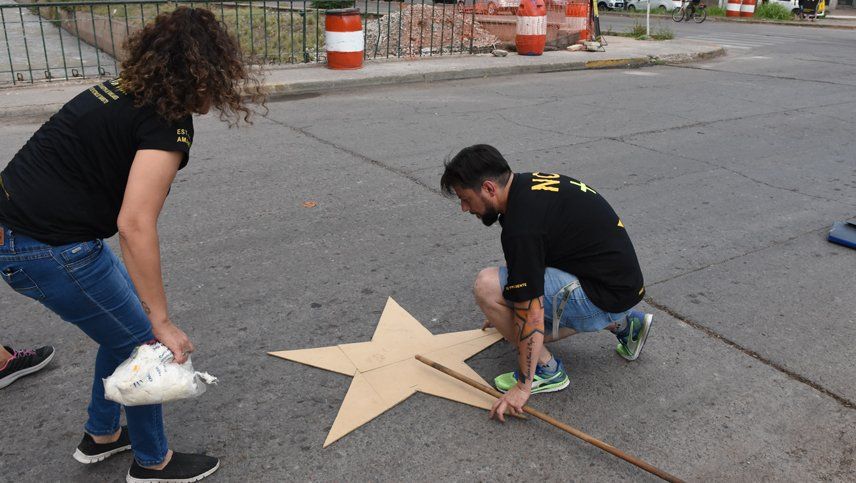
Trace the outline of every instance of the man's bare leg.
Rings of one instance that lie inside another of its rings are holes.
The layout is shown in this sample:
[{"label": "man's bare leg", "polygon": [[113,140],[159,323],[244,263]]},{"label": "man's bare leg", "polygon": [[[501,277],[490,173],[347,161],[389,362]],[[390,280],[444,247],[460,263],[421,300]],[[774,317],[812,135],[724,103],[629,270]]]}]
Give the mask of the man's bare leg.
[{"label": "man's bare leg", "polygon": [[501,293],[498,270],[495,266],[478,272],[473,289],[475,300],[487,319],[484,327],[495,327],[509,343],[515,344],[517,337],[513,311],[506,303]]},{"label": "man's bare leg", "polygon": [[[474,286],[474,294],[476,302],[484,313],[487,319],[485,326],[495,327],[506,340],[516,346],[517,328],[512,309],[508,306],[508,302],[503,298],[499,280],[499,271],[497,267],[482,269],[477,276]],[[564,338],[574,334],[574,330],[567,328],[561,327],[557,338],[553,339],[549,335],[545,337],[545,343]],[[553,356],[544,346],[538,357],[538,363],[547,364]]]},{"label": "man's bare leg", "polygon": [[557,341],[578,333],[573,329],[565,327],[560,327],[556,338],[554,339],[552,338],[552,334],[546,334],[544,343],[547,343]]}]

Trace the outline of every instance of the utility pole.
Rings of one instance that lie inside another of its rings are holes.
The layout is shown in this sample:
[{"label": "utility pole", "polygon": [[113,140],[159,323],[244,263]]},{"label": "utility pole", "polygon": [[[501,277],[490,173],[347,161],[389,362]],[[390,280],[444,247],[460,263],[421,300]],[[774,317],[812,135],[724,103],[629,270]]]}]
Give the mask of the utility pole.
[{"label": "utility pole", "polygon": [[651,0],[647,0],[646,19],[646,37],[650,38],[650,10]]}]

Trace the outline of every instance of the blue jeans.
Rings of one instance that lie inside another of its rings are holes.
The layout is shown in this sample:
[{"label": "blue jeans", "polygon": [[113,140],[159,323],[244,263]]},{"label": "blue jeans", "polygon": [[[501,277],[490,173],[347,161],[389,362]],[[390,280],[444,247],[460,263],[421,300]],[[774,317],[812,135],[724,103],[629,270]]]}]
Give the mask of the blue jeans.
[{"label": "blue jeans", "polygon": [[[591,332],[603,330],[609,325],[626,317],[630,310],[619,313],[606,312],[595,305],[586,295],[575,276],[554,268],[548,267],[545,272],[544,291],[544,307],[545,329],[546,335],[551,335],[553,326],[554,307],[558,306],[561,312],[559,326],[569,328],[579,332]],[[508,278],[507,267],[499,267],[499,274],[500,290],[504,289]]]},{"label": "blue jeans", "polygon": [[[101,239],[60,246],[51,246],[14,232],[1,224],[3,242],[0,246],[0,276],[16,291],[39,302],[65,320],[77,326],[100,346],[96,358],[93,384],[85,431],[93,435],[107,435],[115,433],[120,427],[120,404],[104,399],[103,379],[111,375],[120,363],[128,358],[135,347],[154,339],[151,324],[142,307],[131,280],[124,266]],[[164,429],[161,405],[125,407],[126,418],[133,450],[138,464],[152,466],[162,463],[168,450]]]}]

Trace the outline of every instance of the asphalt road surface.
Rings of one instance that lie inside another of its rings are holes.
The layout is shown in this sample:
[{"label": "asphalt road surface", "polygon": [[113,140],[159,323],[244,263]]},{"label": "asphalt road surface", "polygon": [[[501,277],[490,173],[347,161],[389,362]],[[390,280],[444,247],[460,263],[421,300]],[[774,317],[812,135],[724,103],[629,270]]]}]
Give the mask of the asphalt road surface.
[{"label": "asphalt road surface", "polygon": [[[728,44],[728,55],[702,64],[634,70],[582,71],[358,90],[278,102],[251,127],[229,130],[211,115],[198,119],[190,165],[178,175],[161,219],[164,271],[174,321],[189,333],[197,348],[194,365],[221,378],[221,383],[198,399],[167,404],[165,411],[171,448],[222,456],[215,481],[349,480],[521,480],[581,481],[654,480],[642,471],[538,421],[493,422],[480,410],[424,395],[414,396],[326,449],[320,447],[351,381],[348,377],[269,357],[265,351],[314,347],[369,340],[389,295],[436,334],[479,327],[482,319],[470,296],[476,271],[502,262],[498,228],[486,228],[437,190],[444,157],[474,142],[496,144],[517,171],[564,172],[598,189],[620,214],[636,247],[649,290],[643,308],[656,314],[651,336],[639,361],[628,363],[614,353],[614,338],[606,333],[575,336],[551,347],[570,369],[570,389],[530,400],[535,407],[687,480],[847,481],[856,472],[856,390],[852,372],[856,335],[856,251],[828,243],[824,237],[833,221],[856,217],[856,68],[850,31],[721,24],[668,24],[680,39],[699,38]],[[0,288],[0,340],[18,345],[55,344],[58,353],[50,368],[0,391],[1,476],[11,480],[121,481],[131,461],[128,453],[89,467],[70,458],[82,431],[96,346],[76,329],[4,286]],[[497,345],[472,358],[469,364],[486,379],[512,369],[516,361],[509,347]],[[38,124],[3,124],[0,158],[9,160]],[[609,18],[604,27],[626,21]]]}]

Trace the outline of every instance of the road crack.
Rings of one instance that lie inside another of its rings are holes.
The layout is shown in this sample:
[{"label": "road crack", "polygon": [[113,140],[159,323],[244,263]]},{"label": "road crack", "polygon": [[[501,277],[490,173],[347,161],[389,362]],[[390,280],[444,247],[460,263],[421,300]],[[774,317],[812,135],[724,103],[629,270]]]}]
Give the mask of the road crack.
[{"label": "road crack", "polygon": [[404,170],[393,166],[382,161],[372,158],[323,138],[303,128],[292,126],[284,122],[278,120],[266,114],[265,118],[278,125],[286,128],[328,146],[345,153],[398,176],[402,177],[427,190],[435,194],[443,196],[443,193],[437,188],[431,186]]},{"label": "road crack", "polygon": [[647,288],[672,281],[683,277],[706,269],[724,264],[734,260],[772,248],[780,246],[802,237],[827,230],[829,227],[828,224],[821,227],[815,228],[783,240],[775,241],[772,243],[731,257],[721,260],[660,280],[646,284]]},{"label": "road crack", "polygon": [[838,199],[827,198],[823,196],[806,193],[795,188],[791,188],[777,185],[752,177],[735,169],[706,160],[693,158],[688,156],[675,153],[668,153],[650,147],[616,139],[616,141],[635,147],[667,156],[672,156],[704,164],[711,167],[727,171],[760,185],[775,189],[794,193],[803,196],[820,200],[836,203],[850,204]]},{"label": "road crack", "polygon": [[841,86],[850,87],[856,87],[856,84],[844,83],[840,82],[801,78],[796,77],[757,73],[732,71],[703,66],[699,66],[672,64],[663,64],[667,67],[722,73],[747,76],[759,77],[771,79],[785,80],[789,80],[801,82],[807,82],[820,84]]},{"label": "road crack", "polygon": [[755,359],[761,363],[783,374],[793,380],[808,386],[831,398],[844,407],[850,409],[856,409],[856,402],[838,394],[818,383],[778,363],[773,361],[745,346],[720,334],[714,330],[681,314],[667,306],[655,301],[650,297],[646,297],[645,302],[657,309],[668,314],[678,320],[714,339]]}]

